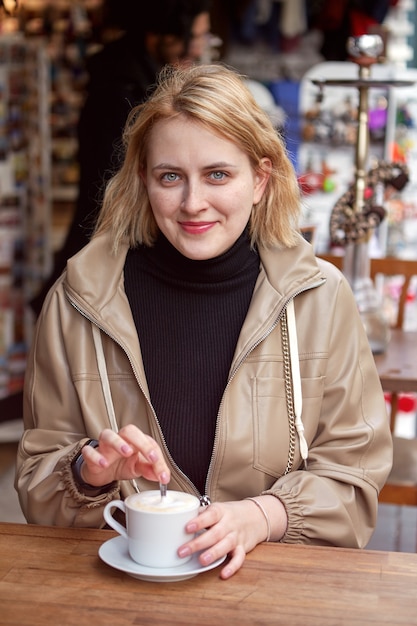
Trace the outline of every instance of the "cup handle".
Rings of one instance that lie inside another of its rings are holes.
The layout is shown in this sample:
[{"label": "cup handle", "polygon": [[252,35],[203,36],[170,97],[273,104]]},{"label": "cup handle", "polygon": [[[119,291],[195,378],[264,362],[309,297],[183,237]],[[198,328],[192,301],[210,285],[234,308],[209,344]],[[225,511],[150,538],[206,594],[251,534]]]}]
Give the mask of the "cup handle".
[{"label": "cup handle", "polygon": [[128,539],[127,531],[125,527],[113,518],[112,509],[117,508],[126,514],[126,507],[124,501],[120,500],[115,500],[108,503],[105,507],[103,512],[103,516],[108,525],[125,538]]}]

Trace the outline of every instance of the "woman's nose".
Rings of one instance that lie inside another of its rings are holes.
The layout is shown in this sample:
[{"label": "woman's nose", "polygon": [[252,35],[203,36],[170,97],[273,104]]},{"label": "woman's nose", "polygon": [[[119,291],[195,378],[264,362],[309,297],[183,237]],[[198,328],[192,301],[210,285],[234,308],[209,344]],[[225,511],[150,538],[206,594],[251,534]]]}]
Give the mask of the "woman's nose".
[{"label": "woman's nose", "polygon": [[205,208],[207,205],[206,201],[204,197],[204,193],[201,185],[197,183],[188,183],[184,188],[184,192],[182,204],[183,209],[189,212],[197,212]]}]

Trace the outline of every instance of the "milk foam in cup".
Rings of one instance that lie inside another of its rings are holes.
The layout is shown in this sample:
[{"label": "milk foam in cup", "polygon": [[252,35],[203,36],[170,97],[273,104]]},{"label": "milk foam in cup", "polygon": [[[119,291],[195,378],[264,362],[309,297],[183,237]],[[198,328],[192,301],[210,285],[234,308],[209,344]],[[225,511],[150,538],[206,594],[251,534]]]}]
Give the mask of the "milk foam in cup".
[{"label": "milk foam in cup", "polygon": [[146,491],[139,494],[131,501],[130,506],[135,509],[146,512],[157,512],[174,513],[180,511],[185,511],[194,510],[195,506],[195,497],[186,493],[171,491],[167,491],[167,495],[162,498],[159,491]]},{"label": "milk foam in cup", "polygon": [[[127,497],[124,501],[116,500],[107,504],[103,513],[105,521],[115,530],[127,540],[129,553],[132,559],[142,565],[154,568],[166,568],[177,567],[187,562],[191,557],[180,558],[177,553],[179,547],[193,538],[193,534],[186,533],[185,526],[192,519],[197,516],[200,505],[199,499],[191,494],[175,491],[167,491],[167,495],[162,498],[159,489],[137,493]],[[113,508],[121,509],[126,515],[126,528],[112,517]]]}]

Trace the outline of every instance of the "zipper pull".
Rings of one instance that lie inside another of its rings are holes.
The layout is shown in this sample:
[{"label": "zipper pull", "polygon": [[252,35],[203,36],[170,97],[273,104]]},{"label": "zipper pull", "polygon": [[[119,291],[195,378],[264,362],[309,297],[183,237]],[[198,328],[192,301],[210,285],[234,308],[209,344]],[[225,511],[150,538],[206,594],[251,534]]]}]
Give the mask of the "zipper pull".
[{"label": "zipper pull", "polygon": [[207,507],[211,504],[211,500],[209,496],[205,495],[200,497],[200,505],[203,507]]}]

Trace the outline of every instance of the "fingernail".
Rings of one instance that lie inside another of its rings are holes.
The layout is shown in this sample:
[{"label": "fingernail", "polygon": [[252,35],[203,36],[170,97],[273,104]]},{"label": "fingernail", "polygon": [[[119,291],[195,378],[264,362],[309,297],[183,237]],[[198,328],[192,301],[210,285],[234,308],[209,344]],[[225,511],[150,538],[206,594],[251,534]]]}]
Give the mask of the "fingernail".
[{"label": "fingernail", "polygon": [[208,553],[201,556],[200,559],[203,563],[203,564],[207,565],[211,564],[212,560],[212,555],[209,553]]},{"label": "fingernail", "polygon": [[152,450],[148,455],[148,459],[152,462],[156,462],[158,460],[158,456],[155,450]]},{"label": "fingernail", "polygon": [[121,450],[123,454],[128,454],[132,452],[132,448],[127,444],[125,444],[121,446]]},{"label": "fingernail", "polygon": [[197,524],[195,523],[191,523],[186,526],[186,532],[191,533],[195,533],[197,530]]},{"label": "fingernail", "polygon": [[166,472],[162,472],[160,475],[160,482],[165,485],[169,482],[168,474]]},{"label": "fingernail", "polygon": [[189,556],[191,553],[191,549],[188,547],[183,547],[178,550],[178,554],[181,558]]},{"label": "fingernail", "polygon": [[221,574],[223,579],[224,579],[231,577],[233,575],[233,571],[231,568],[227,567],[226,567],[222,570]]}]

